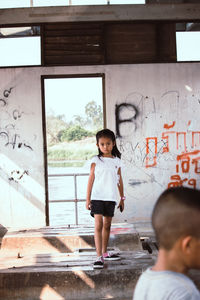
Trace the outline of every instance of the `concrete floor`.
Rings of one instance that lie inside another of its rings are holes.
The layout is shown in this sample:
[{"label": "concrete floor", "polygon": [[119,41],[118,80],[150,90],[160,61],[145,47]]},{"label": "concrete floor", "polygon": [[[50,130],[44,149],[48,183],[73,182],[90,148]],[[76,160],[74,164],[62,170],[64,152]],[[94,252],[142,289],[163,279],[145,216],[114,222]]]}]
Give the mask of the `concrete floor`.
[{"label": "concrete floor", "polygon": [[96,257],[94,245],[94,229],[90,226],[78,227],[80,226],[66,227],[48,227],[26,230],[28,229],[14,230],[11,229],[3,236],[0,253],[0,299],[20,300],[53,299],[68,299],[72,300],[83,299],[131,299],[132,297],[134,286],[139,276],[144,269],[153,264],[153,258],[148,252],[143,250],[139,235],[133,224],[113,224],[110,235],[109,248],[120,252],[121,259],[118,261],[106,262],[103,270],[93,270],[93,263]]},{"label": "concrete floor", "polygon": [[[143,271],[154,264],[157,254],[157,249],[154,237],[151,228],[144,224],[136,227],[136,224],[113,224],[110,237],[109,247],[120,253],[120,261],[105,262],[104,268],[100,270],[93,270],[93,263],[96,257],[93,235],[94,229],[88,226],[82,227],[75,226],[58,228],[50,227],[35,229],[14,231],[10,229],[3,237],[0,252],[0,300],[61,300],[65,299],[72,300],[108,299],[123,300],[131,300],[136,282]],[[191,272],[191,277],[200,289],[200,272]]]},{"label": "concrete floor", "polygon": [[[94,248],[94,227],[88,226],[73,226],[62,227],[47,227],[32,229],[21,229],[17,231],[10,229],[3,237],[1,245],[1,255],[8,255],[17,256],[20,252],[20,255],[46,253],[62,253],[73,252],[81,248]],[[121,251],[142,250],[139,235],[133,224],[122,223],[124,224],[112,224],[109,243],[109,246],[121,250]]]},{"label": "concrete floor", "polygon": [[96,257],[96,252],[87,250],[80,253],[57,253],[49,254],[27,255],[21,258],[11,257],[0,259],[0,299],[27,299],[31,300],[40,299],[69,299],[73,300],[82,299],[114,299],[118,297],[121,299],[131,299],[136,281],[144,269],[153,264],[153,260],[151,256],[143,251],[124,251],[120,253],[120,261],[105,262],[104,268],[100,270],[94,270],[92,265]]}]

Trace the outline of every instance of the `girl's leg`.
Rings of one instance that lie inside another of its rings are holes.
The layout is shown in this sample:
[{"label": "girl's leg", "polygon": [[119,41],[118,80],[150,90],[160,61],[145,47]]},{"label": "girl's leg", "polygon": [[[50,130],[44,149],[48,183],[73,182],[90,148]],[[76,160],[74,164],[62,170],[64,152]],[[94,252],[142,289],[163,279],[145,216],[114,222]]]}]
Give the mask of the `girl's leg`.
[{"label": "girl's leg", "polygon": [[95,220],[95,235],[94,235],[96,251],[97,252],[97,256],[102,256],[102,236],[103,220],[103,216],[99,214],[95,214],[94,216]]},{"label": "girl's leg", "polygon": [[106,253],[107,252],[107,248],[110,234],[111,223],[112,221],[112,217],[105,216],[103,220],[103,224],[102,237],[102,253]]}]

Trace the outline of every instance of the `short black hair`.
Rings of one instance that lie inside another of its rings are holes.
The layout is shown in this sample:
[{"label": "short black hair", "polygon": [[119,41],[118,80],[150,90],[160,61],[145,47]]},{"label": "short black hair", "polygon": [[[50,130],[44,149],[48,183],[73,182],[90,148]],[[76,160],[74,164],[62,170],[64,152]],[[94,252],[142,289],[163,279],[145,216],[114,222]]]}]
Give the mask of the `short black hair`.
[{"label": "short black hair", "polygon": [[154,207],[152,215],[152,225],[155,232],[157,241],[160,247],[165,249],[170,250],[178,239],[181,237],[189,235],[194,236],[198,238],[200,237],[200,190],[184,187],[174,187],[166,190],[160,195]]}]

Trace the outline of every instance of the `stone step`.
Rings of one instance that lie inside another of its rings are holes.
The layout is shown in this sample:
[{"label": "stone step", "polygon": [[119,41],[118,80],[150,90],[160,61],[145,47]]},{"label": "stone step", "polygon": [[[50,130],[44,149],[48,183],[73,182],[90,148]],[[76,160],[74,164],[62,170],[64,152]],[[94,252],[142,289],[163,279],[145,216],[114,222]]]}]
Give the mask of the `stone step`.
[{"label": "stone step", "polygon": [[[94,228],[85,226],[84,227],[75,226],[71,227],[47,227],[36,229],[27,229],[15,231],[9,229],[2,238],[0,254],[3,256],[6,255],[14,256],[30,254],[51,253],[60,253],[73,252],[80,248],[94,248]],[[122,251],[137,251],[142,250],[142,246],[138,232],[134,228],[132,224],[113,224],[111,230],[109,242],[109,246],[112,248],[118,249]]]},{"label": "stone step", "polygon": [[58,253],[29,255],[19,258],[12,258],[0,259],[0,299],[5,300],[34,300],[38,299],[45,300],[59,300],[68,299],[72,300],[97,299],[115,299],[132,300],[133,290],[139,276],[145,269],[153,264],[152,256],[143,251],[122,251],[120,254],[121,259],[118,261],[106,261],[103,269],[99,270],[94,270],[92,265],[96,256],[95,252],[83,252],[79,253]]}]

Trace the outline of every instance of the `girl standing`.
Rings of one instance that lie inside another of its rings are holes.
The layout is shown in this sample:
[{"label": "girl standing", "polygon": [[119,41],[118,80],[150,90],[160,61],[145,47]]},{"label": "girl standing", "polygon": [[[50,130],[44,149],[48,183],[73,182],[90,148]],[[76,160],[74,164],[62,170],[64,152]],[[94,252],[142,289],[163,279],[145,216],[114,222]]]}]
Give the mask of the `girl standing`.
[{"label": "girl standing", "polygon": [[91,161],[90,175],[89,176],[87,190],[86,209],[91,210],[91,214],[95,219],[95,233],[94,235],[97,258],[93,265],[94,268],[103,268],[104,260],[116,260],[120,259],[119,256],[111,252],[107,252],[107,247],[110,234],[110,229],[117,198],[117,186],[121,198],[118,207],[122,213],[124,209],[124,201],[125,199],[123,189],[123,183],[121,173],[121,154],[116,145],[116,139],[114,133],[108,129],[104,129],[96,133],[96,140],[99,154],[93,157]]}]

